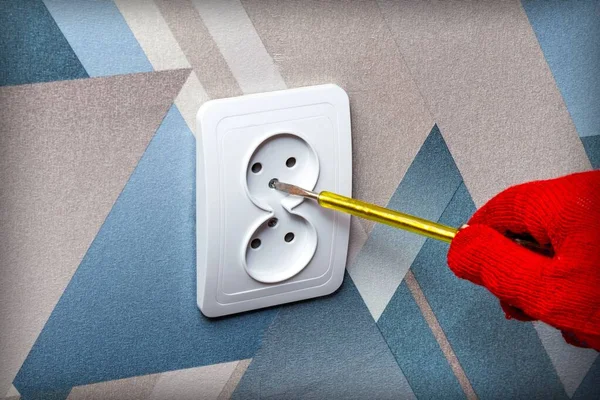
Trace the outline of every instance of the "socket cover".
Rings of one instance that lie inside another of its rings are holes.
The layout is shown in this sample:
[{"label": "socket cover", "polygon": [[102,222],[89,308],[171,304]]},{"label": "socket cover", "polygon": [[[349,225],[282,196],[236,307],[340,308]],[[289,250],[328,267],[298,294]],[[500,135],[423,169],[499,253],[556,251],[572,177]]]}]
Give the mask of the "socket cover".
[{"label": "socket cover", "polygon": [[274,178],[315,191],[327,190],[351,197],[352,179],[351,130],[349,100],[345,91],[338,86],[330,84],[213,100],[203,104],[197,115],[196,186],[197,282],[197,304],[206,317],[215,317],[327,295],[338,289],[343,280],[348,248],[350,216],[321,208],[315,201],[285,194],[270,188],[267,183]]}]

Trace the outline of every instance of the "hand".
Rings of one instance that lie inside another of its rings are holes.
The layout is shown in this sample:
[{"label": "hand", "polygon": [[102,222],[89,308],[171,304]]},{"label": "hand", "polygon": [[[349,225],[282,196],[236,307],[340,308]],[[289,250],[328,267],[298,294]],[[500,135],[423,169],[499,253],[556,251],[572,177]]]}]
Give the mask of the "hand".
[{"label": "hand", "polygon": [[[448,256],[448,263],[452,271],[459,277],[485,287],[499,299],[507,317],[525,321],[540,320],[561,330],[566,341],[581,347],[590,347],[600,351],[600,171],[589,171],[550,180],[530,182],[509,188],[496,196],[475,213],[466,228],[460,230],[451,244]],[[554,252],[552,257],[543,256],[517,244],[505,236],[509,232],[516,234],[526,234],[532,237],[541,245],[551,245]]]}]

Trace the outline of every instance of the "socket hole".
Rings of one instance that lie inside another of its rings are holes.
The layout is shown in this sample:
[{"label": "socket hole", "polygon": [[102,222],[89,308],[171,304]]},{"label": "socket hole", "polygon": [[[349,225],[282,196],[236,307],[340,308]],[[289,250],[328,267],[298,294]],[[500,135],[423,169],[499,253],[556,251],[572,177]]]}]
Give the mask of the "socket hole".
[{"label": "socket hole", "polygon": [[286,166],[289,168],[291,168],[295,166],[296,164],[296,159],[293,157],[291,157],[286,160]]},{"label": "socket hole", "polygon": [[268,185],[271,189],[275,189],[275,183],[279,182],[278,181],[278,179],[274,178],[269,181]]},{"label": "socket hole", "polygon": [[272,218],[268,221],[267,225],[272,228],[276,227],[278,223],[278,219],[276,218]]},{"label": "socket hole", "polygon": [[262,164],[257,162],[258,163],[254,163],[251,167],[252,172],[256,174],[260,172],[262,169]]},{"label": "socket hole", "polygon": [[252,249],[258,249],[261,245],[261,240],[257,238],[256,238],[251,241],[250,245]]},{"label": "socket hole", "polygon": [[289,243],[293,241],[295,237],[294,233],[290,232],[284,236],[284,241]]}]

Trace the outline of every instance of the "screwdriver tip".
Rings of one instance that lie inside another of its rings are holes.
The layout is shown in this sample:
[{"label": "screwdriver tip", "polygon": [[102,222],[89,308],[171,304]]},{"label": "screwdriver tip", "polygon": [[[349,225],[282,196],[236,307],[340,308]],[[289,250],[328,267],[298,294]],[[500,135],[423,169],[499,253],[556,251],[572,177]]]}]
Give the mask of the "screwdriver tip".
[{"label": "screwdriver tip", "polygon": [[292,195],[309,198],[313,199],[318,200],[318,194],[314,192],[310,191],[288,183],[281,182],[277,179],[272,179],[269,183],[269,187]]}]

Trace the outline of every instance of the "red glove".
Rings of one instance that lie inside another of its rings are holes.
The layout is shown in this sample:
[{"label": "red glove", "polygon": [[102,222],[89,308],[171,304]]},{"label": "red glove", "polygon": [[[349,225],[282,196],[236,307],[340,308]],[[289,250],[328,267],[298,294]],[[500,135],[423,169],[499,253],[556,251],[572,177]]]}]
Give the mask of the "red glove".
[{"label": "red glove", "polygon": [[[459,232],[451,244],[448,256],[448,263],[455,275],[485,287],[493,294],[498,297],[507,317],[522,320],[540,320],[561,330],[566,341],[581,347],[590,347],[600,351],[600,171],[590,171],[550,180],[530,182],[509,188],[492,199],[474,214],[468,226]],[[551,245],[554,252],[552,257],[540,255],[504,237],[508,232],[531,235],[540,245]]]}]

